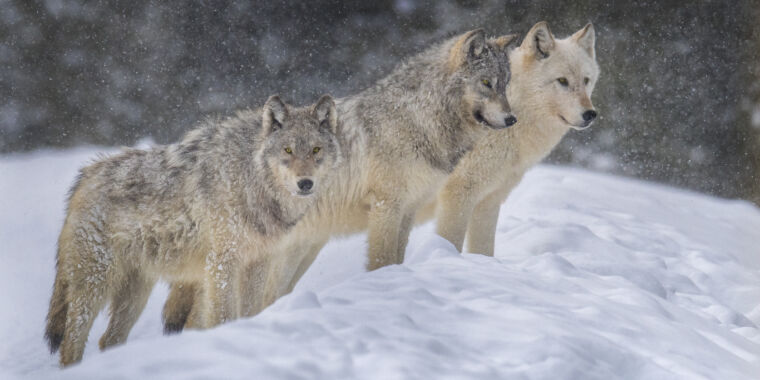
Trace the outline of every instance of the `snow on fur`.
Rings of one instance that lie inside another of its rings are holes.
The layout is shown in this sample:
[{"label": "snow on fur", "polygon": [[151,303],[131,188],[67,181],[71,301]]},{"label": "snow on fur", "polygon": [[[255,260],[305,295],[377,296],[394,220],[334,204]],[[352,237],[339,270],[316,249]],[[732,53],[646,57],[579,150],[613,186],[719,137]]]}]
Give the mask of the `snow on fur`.
[{"label": "snow on fur", "polygon": [[651,184],[573,169],[541,166],[529,172],[501,210],[494,258],[470,254],[461,255],[446,241],[434,235],[431,223],[414,230],[404,264],[365,273],[366,237],[361,235],[335,240],[326,247],[294,291],[254,318],[239,320],[208,331],[189,331],[177,336],[161,336],[160,312],[167,293],[165,285],[158,286],[125,345],[100,353],[96,343],[107,322],[103,313],[95,322],[82,363],[61,372],[56,357],[47,352],[41,335],[53,280],[55,244],[62,220],[65,195],[78,167],[94,154],[89,149],[4,156],[0,160],[0,290],[0,377],[5,378],[290,378],[353,378],[372,379],[405,378],[649,379],[654,378],[714,379],[752,379],[760,372],[760,210],[745,202],[723,200]]}]

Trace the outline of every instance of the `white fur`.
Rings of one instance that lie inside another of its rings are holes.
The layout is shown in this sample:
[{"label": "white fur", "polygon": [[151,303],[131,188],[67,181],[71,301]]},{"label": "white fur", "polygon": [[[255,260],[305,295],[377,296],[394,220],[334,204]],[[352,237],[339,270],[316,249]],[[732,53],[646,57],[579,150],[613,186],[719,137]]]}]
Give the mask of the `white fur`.
[{"label": "white fur", "polygon": [[[594,51],[595,32],[591,23],[566,39],[554,39],[545,22],[537,24],[529,31],[520,47],[510,52],[511,81],[508,88],[508,98],[519,122],[507,130],[489,132],[469,154],[465,156],[450,177],[438,196],[436,213],[438,233],[453,243],[461,252],[466,233],[468,242],[467,251],[493,255],[494,237],[499,208],[510,192],[519,182],[526,170],[547,156],[569,129],[583,129],[583,112],[593,109],[590,97],[599,74]],[[430,219],[436,206],[433,202],[418,215],[418,220]],[[566,78],[569,86],[565,87],[558,82],[557,78]]]}]

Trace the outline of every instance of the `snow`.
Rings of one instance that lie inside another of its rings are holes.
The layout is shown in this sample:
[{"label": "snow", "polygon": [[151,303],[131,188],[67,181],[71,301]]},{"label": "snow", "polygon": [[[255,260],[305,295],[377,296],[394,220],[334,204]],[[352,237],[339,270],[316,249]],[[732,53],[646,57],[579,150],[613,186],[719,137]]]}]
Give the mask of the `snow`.
[{"label": "snow", "polygon": [[359,235],[333,241],[323,251],[292,294],[282,298],[255,318],[234,321],[207,331],[188,331],[176,336],[163,336],[159,315],[168,291],[165,284],[157,286],[125,345],[100,353],[96,344],[107,323],[103,313],[96,319],[82,363],[64,371],[57,368],[58,357],[49,354],[41,338],[54,275],[55,242],[63,219],[65,196],[78,168],[94,157],[95,147],[63,151],[44,151],[0,157],[0,378],[62,379],[145,378],[388,379],[393,378],[518,379],[757,379],[760,370],[760,210],[747,202],[719,199],[667,187],[570,168],[541,166],[531,170],[502,207],[497,231],[496,258],[457,253],[451,244],[434,234],[431,223],[414,229],[404,264],[364,273],[366,237]]}]

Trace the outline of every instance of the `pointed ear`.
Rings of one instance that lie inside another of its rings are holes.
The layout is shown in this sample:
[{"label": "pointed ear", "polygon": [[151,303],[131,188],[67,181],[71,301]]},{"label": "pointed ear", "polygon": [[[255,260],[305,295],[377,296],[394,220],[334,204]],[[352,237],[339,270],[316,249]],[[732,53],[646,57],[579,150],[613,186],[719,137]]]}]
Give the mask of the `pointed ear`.
[{"label": "pointed ear", "polygon": [[284,102],[276,95],[272,95],[266,102],[263,108],[262,117],[262,130],[265,136],[267,136],[273,132],[282,128],[284,119],[287,115],[287,108]]},{"label": "pointed ear", "polygon": [[538,58],[541,59],[548,57],[551,53],[555,46],[554,38],[546,22],[542,21],[533,26],[527,34],[523,42],[520,47],[527,49]]},{"label": "pointed ear", "polygon": [[593,25],[589,22],[585,27],[580,30],[572,35],[572,40],[574,41],[590,55],[591,57],[595,59],[595,31]]},{"label": "pointed ear", "polygon": [[313,111],[319,122],[319,127],[324,128],[334,134],[336,133],[338,121],[337,120],[337,112],[334,100],[331,96],[326,94],[321,97],[314,106]]},{"label": "pointed ear", "polygon": [[516,41],[519,35],[517,34],[510,34],[495,38],[491,38],[487,41],[493,46],[494,46],[500,50],[505,50],[512,44]]},{"label": "pointed ear", "polygon": [[454,44],[449,53],[448,68],[452,72],[469,61],[475,59],[480,58],[486,47],[485,33],[483,29],[477,29],[468,32],[460,36]]}]

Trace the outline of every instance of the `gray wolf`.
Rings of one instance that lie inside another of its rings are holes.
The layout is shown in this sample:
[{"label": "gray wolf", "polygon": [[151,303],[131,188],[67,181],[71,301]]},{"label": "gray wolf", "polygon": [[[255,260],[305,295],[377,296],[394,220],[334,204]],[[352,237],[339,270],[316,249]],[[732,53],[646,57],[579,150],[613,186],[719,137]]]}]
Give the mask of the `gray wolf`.
[{"label": "gray wolf", "polygon": [[[320,194],[316,203],[287,235],[276,245],[266,278],[264,289],[257,294],[249,294],[245,297],[258,299],[256,306],[247,310],[252,315],[290,291],[331,236],[368,230],[368,271],[401,262],[417,209],[434,196],[465,154],[489,131],[507,128],[516,122],[507,99],[506,89],[510,76],[508,58],[509,46],[516,36],[486,38],[484,30],[479,29],[462,34],[439,43],[410,58],[373,86],[355,95],[336,100],[339,118],[339,136],[347,160],[331,181],[329,191]],[[170,294],[171,308],[186,304],[192,297],[192,288],[175,286]],[[175,313],[165,308],[165,315]]]},{"label": "gray wolf", "polygon": [[101,349],[124,342],[142,310],[157,279],[200,284],[207,296],[205,325],[213,325],[238,317],[238,279],[241,268],[266,256],[268,246],[297,223],[314,203],[318,194],[325,192],[329,178],[342,163],[342,152],[336,135],[337,119],[335,104],[330,96],[324,96],[313,106],[294,108],[273,95],[261,109],[242,111],[223,121],[208,121],[175,144],[144,150],[128,149],[114,156],[102,158],[82,169],[70,193],[66,218],[58,242],[55,284],[48,314],[45,335],[52,353],[60,348],[60,364],[66,366],[81,360],[89,331],[96,316],[106,303],[110,302],[110,320],[106,331],[99,341]]},{"label": "gray wolf", "polygon": [[539,22],[528,32],[520,46],[510,52],[510,65],[513,76],[508,91],[510,102],[519,120],[512,128],[502,131],[490,131],[457,166],[438,195],[436,204],[430,204],[417,216],[421,221],[430,218],[436,206],[437,233],[451,242],[461,251],[466,234],[468,252],[493,255],[495,230],[500,206],[528,169],[546,157],[570,129],[581,130],[589,127],[597,115],[590,98],[599,75],[595,54],[595,31],[591,23],[569,37],[555,40],[546,22]]}]

